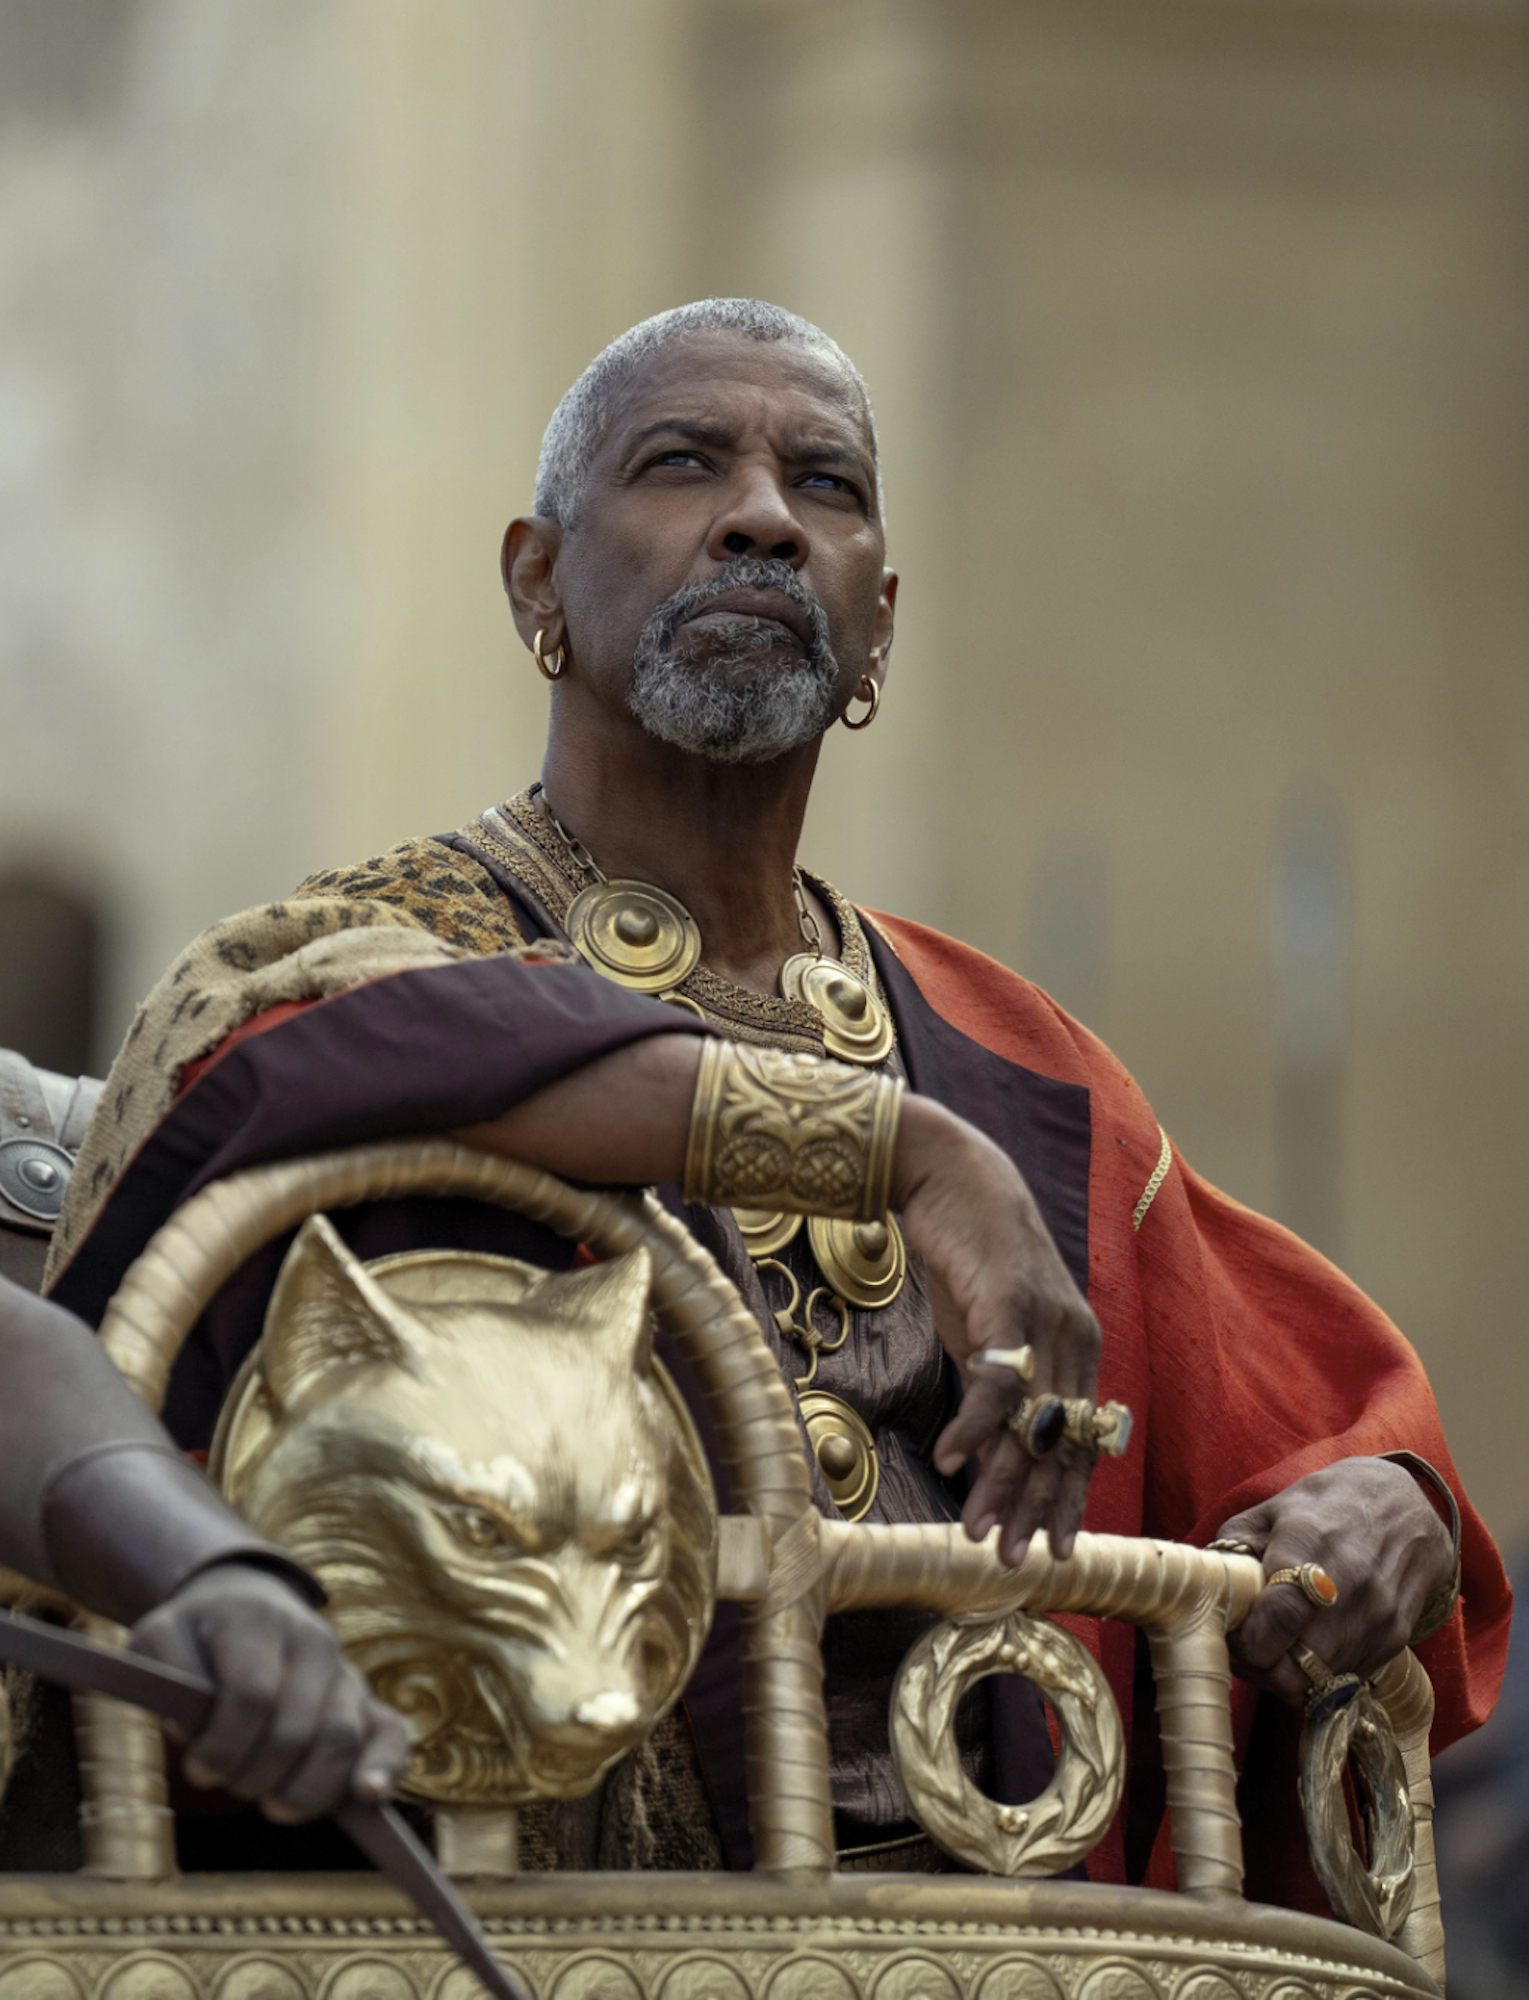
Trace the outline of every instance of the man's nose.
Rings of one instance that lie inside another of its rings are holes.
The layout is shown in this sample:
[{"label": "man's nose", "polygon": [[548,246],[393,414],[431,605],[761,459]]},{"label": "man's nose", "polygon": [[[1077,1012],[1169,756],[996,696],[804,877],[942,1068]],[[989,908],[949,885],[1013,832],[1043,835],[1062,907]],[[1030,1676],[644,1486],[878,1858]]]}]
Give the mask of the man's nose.
[{"label": "man's nose", "polygon": [[778,482],[761,468],[737,475],[729,484],[725,501],[714,519],[708,538],[708,552],[719,564],[740,556],[770,557],[787,563],[794,569],[802,569],[809,556],[809,540]]}]

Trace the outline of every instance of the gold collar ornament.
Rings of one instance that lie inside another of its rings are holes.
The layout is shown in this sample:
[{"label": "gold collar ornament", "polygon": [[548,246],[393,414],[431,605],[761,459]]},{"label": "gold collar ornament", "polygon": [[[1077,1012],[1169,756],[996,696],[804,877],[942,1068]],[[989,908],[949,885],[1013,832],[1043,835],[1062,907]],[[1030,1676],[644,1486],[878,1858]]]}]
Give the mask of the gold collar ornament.
[{"label": "gold collar ornament", "polygon": [[852,1304],[866,1310],[878,1310],[895,1300],[904,1283],[907,1261],[905,1245],[899,1227],[891,1215],[868,1221],[845,1221],[814,1216],[808,1220],[809,1241],[816,1261],[835,1292]]},{"label": "gold collar ornament", "polygon": [[732,1211],[747,1253],[757,1265],[791,1243],[806,1221],[813,1255],[835,1292],[850,1304],[866,1310],[877,1310],[893,1302],[906,1279],[907,1249],[897,1222],[890,1214],[879,1220],[853,1222],[781,1211],[736,1208]]},{"label": "gold collar ornament", "polygon": [[878,1065],[891,1049],[894,1037],[890,1015],[869,985],[844,968],[840,962],[820,954],[805,952],[792,955],[783,965],[779,978],[782,997],[810,1004],[823,1018],[825,1051],[833,1057],[867,1066]]},{"label": "gold collar ornament", "polygon": [[879,1462],[871,1432],[853,1408],[826,1391],[807,1389],[798,1391],[798,1404],[812,1450],[833,1502],[847,1521],[858,1521],[870,1510],[879,1485]]},{"label": "gold collar ornament", "polygon": [[[575,950],[600,974],[633,990],[670,997],[702,960],[702,940],[697,924],[683,904],[658,886],[627,878],[607,878],[586,847],[563,826],[538,785],[548,821],[579,868],[595,878],[569,904],[564,923]],[[788,957],[779,976],[781,997],[810,1006],[822,1021],[826,1055],[864,1067],[878,1067],[895,1043],[892,1018],[871,984],[825,953],[820,928],[808,905],[800,869],[792,870],[800,931],[808,949]]]},{"label": "gold collar ornament", "polygon": [[699,929],[684,906],[662,889],[636,880],[602,878],[576,895],[567,913],[566,923],[572,945],[593,968],[615,982],[644,993],[662,993],[682,982],[700,961],[702,945]]},{"label": "gold collar ornament", "polygon": [[799,927],[809,950],[789,957],[778,975],[782,997],[809,1005],[823,1018],[825,1053],[869,1068],[878,1065],[889,1052],[895,1037],[890,1016],[867,981],[860,980],[839,961],[825,956],[820,928],[808,904],[800,868],[792,871]]}]

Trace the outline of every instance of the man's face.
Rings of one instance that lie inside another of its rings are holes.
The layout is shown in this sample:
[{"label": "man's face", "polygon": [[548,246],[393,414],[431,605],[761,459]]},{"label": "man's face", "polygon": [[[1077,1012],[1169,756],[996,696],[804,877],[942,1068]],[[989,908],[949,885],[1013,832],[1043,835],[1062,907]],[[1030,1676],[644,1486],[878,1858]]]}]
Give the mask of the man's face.
[{"label": "man's face", "polygon": [[851,697],[874,649],[889,645],[895,578],[887,578],[869,441],[854,386],[828,358],[792,342],[762,343],[726,333],[677,340],[646,361],[627,384],[589,474],[576,521],[562,532],[554,570],[579,692],[608,709],[619,704],[654,736],[721,762],[762,762],[818,737]]}]

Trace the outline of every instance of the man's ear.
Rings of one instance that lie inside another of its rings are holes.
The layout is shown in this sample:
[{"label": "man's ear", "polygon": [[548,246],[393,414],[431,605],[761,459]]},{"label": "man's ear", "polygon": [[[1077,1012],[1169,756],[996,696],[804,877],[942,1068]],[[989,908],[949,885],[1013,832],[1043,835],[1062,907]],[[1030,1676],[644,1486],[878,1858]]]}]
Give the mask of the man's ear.
[{"label": "man's ear", "polygon": [[883,574],[882,588],[877,608],[873,630],[872,658],[869,670],[878,685],[884,686],[888,670],[895,623],[895,607],[899,584],[898,573],[886,568]]},{"label": "man's ear", "polygon": [[501,554],[501,573],[519,634],[528,647],[538,629],[546,632],[546,650],[554,650],[564,637],[564,619],[555,568],[562,533],[561,524],[548,518],[532,516],[513,519],[505,533]]}]

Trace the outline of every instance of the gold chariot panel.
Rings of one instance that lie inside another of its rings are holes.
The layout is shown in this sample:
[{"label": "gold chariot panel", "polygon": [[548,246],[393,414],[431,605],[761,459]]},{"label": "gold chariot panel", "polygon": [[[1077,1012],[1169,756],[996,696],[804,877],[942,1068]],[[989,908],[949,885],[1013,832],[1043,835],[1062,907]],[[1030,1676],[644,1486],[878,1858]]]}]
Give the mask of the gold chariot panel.
[{"label": "gold chariot panel", "polygon": [[[752,1878],[633,1874],[626,1878],[570,1876],[486,1887],[470,1895],[492,1942],[541,2000],[1436,2000],[1436,1988],[1398,1949],[1326,1921],[1251,1904],[1218,1908],[1161,1892],[1050,1882],[1007,1883],[977,1878],[839,1877],[808,1887]],[[18,1878],[0,1884],[0,2000],[477,2000],[483,1990],[387,1885],[372,1877],[191,1877],[172,1884],[113,1884],[75,1876]]]}]

